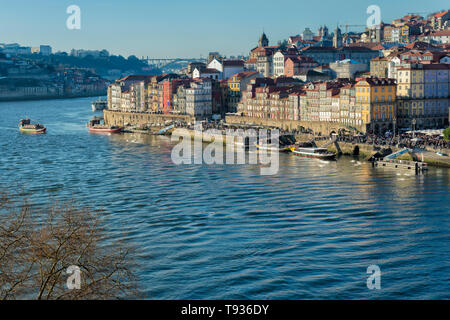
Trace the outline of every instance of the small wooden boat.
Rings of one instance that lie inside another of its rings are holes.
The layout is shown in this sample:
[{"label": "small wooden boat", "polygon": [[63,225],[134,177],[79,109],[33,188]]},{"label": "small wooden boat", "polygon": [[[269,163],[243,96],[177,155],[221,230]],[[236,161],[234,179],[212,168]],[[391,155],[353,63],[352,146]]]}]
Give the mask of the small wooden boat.
[{"label": "small wooden boat", "polygon": [[41,124],[31,124],[31,120],[29,119],[21,119],[21,121],[19,123],[19,128],[20,132],[26,133],[37,134],[42,134],[46,133],[46,127],[45,127]]},{"label": "small wooden boat", "polygon": [[302,147],[298,147],[296,148],[292,147],[291,150],[294,155],[302,157],[319,159],[324,160],[331,160],[335,159],[336,155],[336,153],[329,151],[325,148],[309,147],[311,148]]},{"label": "small wooden boat", "polygon": [[94,117],[93,119],[88,122],[86,126],[89,130],[90,132],[95,133],[117,133],[121,132],[124,128],[117,126],[109,126],[101,123],[101,119],[97,117]]}]

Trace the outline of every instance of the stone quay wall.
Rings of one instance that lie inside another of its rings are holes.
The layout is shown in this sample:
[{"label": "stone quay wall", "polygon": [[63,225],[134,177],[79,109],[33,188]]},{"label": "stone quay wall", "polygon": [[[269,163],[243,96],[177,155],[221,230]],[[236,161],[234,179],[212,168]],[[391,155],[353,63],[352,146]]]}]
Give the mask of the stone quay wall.
[{"label": "stone quay wall", "polygon": [[[281,129],[290,131],[295,129],[299,130],[303,129],[307,130],[309,129],[316,133],[320,133],[323,135],[328,135],[332,133],[337,133],[339,129],[343,129],[350,130],[349,128],[341,123],[333,122],[311,121],[283,120],[278,120],[262,118],[257,118],[241,116],[236,116],[226,116],[225,120],[227,124],[243,125],[247,125],[251,124],[264,126],[271,127],[277,127]],[[356,129],[361,132],[366,132],[365,126],[355,126]]]},{"label": "stone quay wall", "polygon": [[103,110],[105,124],[112,126],[124,126],[125,124],[136,125],[145,125],[152,124],[156,126],[164,126],[166,121],[176,121],[184,123],[194,123],[194,118],[188,115],[161,114],[149,113],[145,113],[127,112],[108,110]]}]

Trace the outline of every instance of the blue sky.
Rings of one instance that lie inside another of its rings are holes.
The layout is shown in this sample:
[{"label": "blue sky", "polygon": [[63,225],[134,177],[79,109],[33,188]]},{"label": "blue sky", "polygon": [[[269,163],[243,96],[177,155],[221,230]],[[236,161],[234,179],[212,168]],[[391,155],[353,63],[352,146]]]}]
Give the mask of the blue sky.
[{"label": "blue sky", "polygon": [[[327,24],[330,29],[334,29],[337,24],[365,24],[368,16],[366,10],[368,6],[374,4],[380,7],[383,21],[388,22],[409,12],[431,12],[449,8],[447,0],[340,0],[285,0],[281,1],[249,0],[193,0],[189,1],[173,0],[38,0],[0,0],[0,43],[18,42],[23,45],[34,46],[41,44],[50,44],[54,49],[67,51],[73,48],[96,49],[106,49],[114,54],[148,56],[156,58],[171,57],[204,57],[211,51],[218,51],[226,55],[248,54],[249,50],[255,46],[263,28],[272,44],[289,36],[301,33],[305,27],[310,27],[315,33],[320,25]],[[67,7],[74,4],[81,8],[81,30],[70,30],[66,29]]]}]

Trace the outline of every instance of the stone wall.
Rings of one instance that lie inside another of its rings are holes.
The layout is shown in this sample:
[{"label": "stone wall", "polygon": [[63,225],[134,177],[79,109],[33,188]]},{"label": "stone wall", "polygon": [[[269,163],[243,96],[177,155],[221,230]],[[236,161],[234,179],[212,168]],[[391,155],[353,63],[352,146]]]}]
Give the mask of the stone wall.
[{"label": "stone wall", "polygon": [[186,115],[162,114],[146,113],[141,113],[125,112],[108,110],[104,110],[104,116],[105,124],[112,126],[124,126],[125,124],[136,125],[143,125],[150,124],[164,126],[166,121],[176,121],[186,123],[193,123],[194,119],[190,116]]},{"label": "stone wall", "polygon": [[[310,129],[316,133],[320,133],[323,135],[328,135],[332,133],[337,133],[339,129],[343,129],[350,130],[350,128],[341,123],[333,122],[307,121],[285,120],[277,120],[262,118],[258,118],[239,116],[226,116],[226,123],[233,124],[251,124],[264,126],[271,127],[277,127],[286,130],[295,130],[293,129],[301,130],[302,127],[307,130]],[[356,126],[357,131],[366,132],[365,126]]]}]

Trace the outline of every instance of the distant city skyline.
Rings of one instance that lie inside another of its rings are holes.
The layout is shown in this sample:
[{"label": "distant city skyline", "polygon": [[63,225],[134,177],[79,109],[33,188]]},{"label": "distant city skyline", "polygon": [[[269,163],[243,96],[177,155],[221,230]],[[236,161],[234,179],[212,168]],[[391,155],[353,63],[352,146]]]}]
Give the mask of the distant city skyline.
[{"label": "distant city skyline", "polygon": [[[448,1],[432,0],[426,2],[415,0],[394,2],[386,0],[352,0],[340,2],[328,0],[313,3],[301,0],[287,0],[280,4],[269,1],[256,0],[217,2],[202,0],[187,1],[175,0],[164,2],[136,0],[123,1],[51,0],[34,1],[28,0],[18,0],[2,6],[0,13],[0,43],[9,43],[16,42],[26,46],[51,45],[54,52],[74,49],[99,50],[106,49],[112,54],[127,56],[131,55],[146,56],[153,58],[176,57],[191,58],[206,57],[209,52],[217,51],[224,55],[247,55],[250,49],[256,46],[259,37],[264,30],[271,44],[300,33],[308,26],[315,34],[320,26],[327,25],[331,32],[338,25],[364,25],[368,17],[366,10],[369,5],[378,5],[381,9],[381,20],[386,23],[412,12],[424,15],[444,9],[448,9]],[[66,26],[66,21],[69,16],[65,10],[71,5],[78,5],[81,10],[81,30],[69,30]],[[361,31],[361,28],[348,31]]]}]

